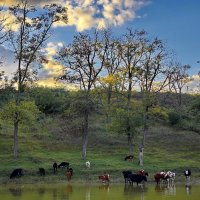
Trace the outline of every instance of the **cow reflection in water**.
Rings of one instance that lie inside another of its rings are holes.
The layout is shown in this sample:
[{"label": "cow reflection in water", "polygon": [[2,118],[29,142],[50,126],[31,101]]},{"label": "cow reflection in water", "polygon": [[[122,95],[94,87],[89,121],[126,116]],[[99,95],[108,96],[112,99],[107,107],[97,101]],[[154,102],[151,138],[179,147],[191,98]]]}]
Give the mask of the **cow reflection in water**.
[{"label": "cow reflection in water", "polygon": [[15,197],[18,197],[22,195],[22,188],[9,188],[9,192]]},{"label": "cow reflection in water", "polygon": [[53,195],[53,200],[68,200],[70,196],[73,192],[73,187],[69,184],[67,184],[66,187],[62,188],[62,190],[55,188],[51,191],[53,191],[52,197]]},{"label": "cow reflection in water", "polygon": [[141,185],[135,186],[129,185],[125,185],[124,188],[124,195],[126,196],[130,196],[132,198],[134,196],[140,196],[140,199],[143,200],[144,200],[145,192],[147,192],[148,188],[146,188],[142,183]]},{"label": "cow reflection in water", "polygon": [[176,195],[176,189],[175,184],[172,185],[160,184],[155,186],[155,190],[156,192],[164,194],[168,196],[172,195]]},{"label": "cow reflection in water", "polygon": [[187,185],[185,186],[186,192],[187,195],[191,195],[191,185]]},{"label": "cow reflection in water", "polygon": [[109,192],[109,184],[103,184],[105,185],[100,185],[99,188],[99,190],[107,192]]},{"label": "cow reflection in water", "polygon": [[42,187],[38,189],[38,193],[41,198],[45,193],[46,189],[43,187]]}]

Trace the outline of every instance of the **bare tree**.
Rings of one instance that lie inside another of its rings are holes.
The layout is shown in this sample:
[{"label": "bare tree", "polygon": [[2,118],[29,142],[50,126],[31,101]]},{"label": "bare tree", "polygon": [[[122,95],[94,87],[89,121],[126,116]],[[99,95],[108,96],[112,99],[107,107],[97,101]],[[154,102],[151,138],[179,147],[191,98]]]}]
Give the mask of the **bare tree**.
[{"label": "bare tree", "polygon": [[[80,33],[74,37],[74,40],[72,44],[60,50],[59,55],[59,59],[62,64],[66,67],[66,74],[60,79],[64,79],[69,82],[73,82],[80,85],[81,90],[85,91],[85,100],[89,102],[89,96],[92,88],[94,88],[96,81],[102,70],[105,61],[105,57],[106,47],[101,44],[99,37],[99,32],[95,30],[94,33],[90,36],[86,33]],[[84,111],[84,122],[82,130],[82,158],[86,160],[87,153],[88,133],[89,115],[89,111],[86,106],[86,108]]]},{"label": "bare tree", "polygon": [[[66,7],[64,8],[55,4],[45,6],[37,10],[29,5],[27,0],[23,0],[15,6],[10,7],[9,10],[10,13],[15,19],[14,23],[19,27],[18,31],[8,30],[8,40],[11,48],[14,53],[17,63],[17,70],[15,78],[17,85],[16,106],[19,106],[20,104],[26,83],[30,80],[30,74],[34,74],[35,70],[32,68],[35,62],[40,63],[43,58],[42,55],[41,49],[43,45],[51,35],[51,29],[54,23],[61,21],[67,23]],[[19,123],[18,112],[15,112],[14,129],[14,149],[13,147],[14,158],[18,158],[18,131]]]}]

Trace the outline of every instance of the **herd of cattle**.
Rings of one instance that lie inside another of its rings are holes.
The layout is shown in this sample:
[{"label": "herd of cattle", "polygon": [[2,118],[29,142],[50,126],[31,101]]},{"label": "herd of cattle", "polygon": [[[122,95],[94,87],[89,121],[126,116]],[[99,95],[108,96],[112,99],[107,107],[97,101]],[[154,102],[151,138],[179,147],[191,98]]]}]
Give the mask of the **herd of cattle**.
[{"label": "herd of cattle", "polygon": [[[146,182],[149,174],[143,170],[139,170],[139,171],[135,173],[131,173],[133,172],[129,170],[122,172],[124,178],[125,184],[129,183],[129,184],[133,185],[134,181],[138,186],[139,183]],[[154,178],[156,183],[158,184],[162,182],[165,182],[169,184],[173,184],[175,179],[175,173],[170,171],[165,172],[163,171],[155,173]],[[58,165],[55,161],[52,166],[53,168],[53,173],[56,174],[59,167],[60,168],[66,168],[67,170],[65,175],[66,175],[68,181],[70,181],[73,175],[73,169],[70,167],[68,162],[62,162]],[[13,171],[10,176],[10,179],[18,177],[21,177],[23,174],[23,170],[22,168],[18,168]],[[104,174],[97,177],[104,183],[107,182],[109,183],[110,182],[110,178],[109,174]],[[191,173],[190,169],[187,169],[183,171],[186,178],[186,180],[190,180]],[[45,169],[43,168],[39,168],[38,174],[41,176],[45,176]],[[90,162],[88,161],[86,161],[85,165],[89,170],[90,166]]]}]

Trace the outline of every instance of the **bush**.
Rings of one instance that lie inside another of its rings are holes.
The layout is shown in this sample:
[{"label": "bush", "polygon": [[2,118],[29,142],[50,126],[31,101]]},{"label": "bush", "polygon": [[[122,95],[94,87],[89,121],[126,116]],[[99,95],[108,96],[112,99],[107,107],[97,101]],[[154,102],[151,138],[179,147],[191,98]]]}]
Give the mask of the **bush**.
[{"label": "bush", "polygon": [[169,113],[168,116],[169,123],[172,125],[175,125],[179,123],[181,119],[180,114],[174,111],[173,111]]}]

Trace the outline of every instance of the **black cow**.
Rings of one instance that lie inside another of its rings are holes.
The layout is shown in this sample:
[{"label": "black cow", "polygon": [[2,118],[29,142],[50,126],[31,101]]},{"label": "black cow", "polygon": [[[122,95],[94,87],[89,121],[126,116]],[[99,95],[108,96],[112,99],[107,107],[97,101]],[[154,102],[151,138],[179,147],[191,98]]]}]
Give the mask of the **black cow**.
[{"label": "black cow", "polygon": [[39,171],[38,172],[40,176],[45,176],[45,169],[43,168],[39,168]]},{"label": "black cow", "polygon": [[10,179],[18,177],[21,177],[23,174],[23,169],[19,168],[18,169],[14,169],[10,176]]},{"label": "black cow", "polygon": [[140,175],[136,174],[129,174],[128,177],[131,185],[133,185],[133,182],[136,182],[138,186],[138,183],[140,183],[144,181],[147,181],[147,177],[145,176]]},{"label": "black cow", "polygon": [[186,169],[185,171],[184,169],[184,174],[186,178],[190,177],[191,176],[191,172],[190,169]]},{"label": "black cow", "polygon": [[134,156],[133,155],[129,155],[124,158],[125,161],[129,160],[127,161],[133,161]]},{"label": "black cow", "polygon": [[67,162],[61,162],[58,166],[58,168],[62,168],[67,167],[68,168],[69,167],[69,163]]},{"label": "black cow", "polygon": [[58,166],[56,162],[55,161],[53,165],[54,175],[57,171]]},{"label": "black cow", "polygon": [[190,179],[191,173],[190,169],[186,169],[185,171],[184,169],[184,174],[186,178],[186,185],[190,185]]},{"label": "black cow", "polygon": [[129,182],[129,177],[128,177],[131,173],[132,175],[132,171],[122,171],[123,177],[124,175],[125,184]]}]

